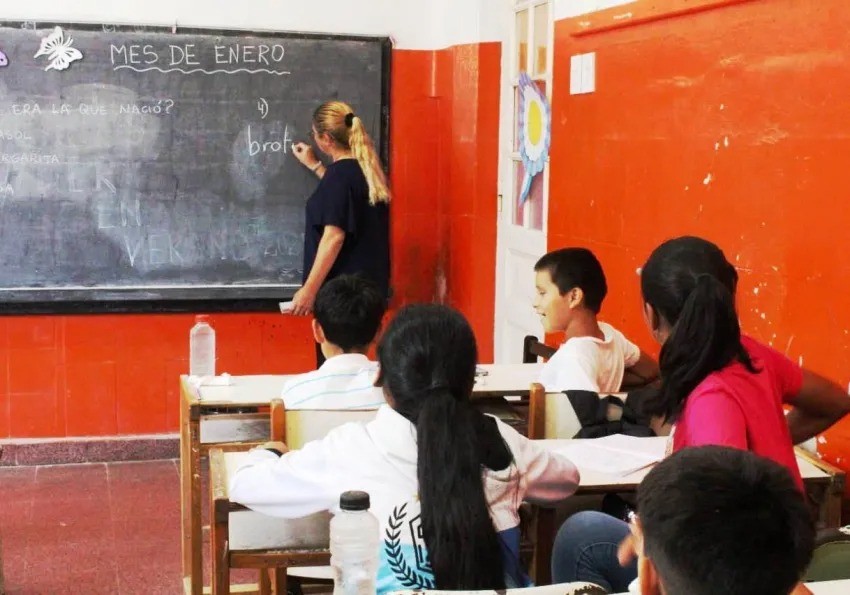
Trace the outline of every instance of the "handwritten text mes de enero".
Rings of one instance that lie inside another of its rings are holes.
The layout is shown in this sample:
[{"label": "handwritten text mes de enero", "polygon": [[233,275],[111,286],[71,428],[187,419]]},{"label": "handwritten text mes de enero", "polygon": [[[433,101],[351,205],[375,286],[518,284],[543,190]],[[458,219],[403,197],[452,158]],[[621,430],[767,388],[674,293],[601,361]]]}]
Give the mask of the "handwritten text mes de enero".
[{"label": "handwritten text mes de enero", "polygon": [[282,44],[231,44],[200,48],[191,42],[183,44],[170,44],[166,47],[159,47],[149,44],[110,44],[110,59],[113,67],[170,67],[174,68],[207,65],[212,63],[218,66],[242,66],[249,69],[278,66],[284,61],[285,49]]}]

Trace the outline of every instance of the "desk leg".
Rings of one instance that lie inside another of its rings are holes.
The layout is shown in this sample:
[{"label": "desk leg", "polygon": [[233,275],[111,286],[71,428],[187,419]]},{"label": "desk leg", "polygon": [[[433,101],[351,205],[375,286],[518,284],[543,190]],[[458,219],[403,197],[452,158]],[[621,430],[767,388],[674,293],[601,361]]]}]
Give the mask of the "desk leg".
[{"label": "desk leg", "polygon": [[552,508],[538,507],[536,509],[536,517],[534,527],[535,544],[531,571],[536,585],[547,585],[551,583],[551,559],[554,539],[556,531],[555,523],[556,519],[556,510]]},{"label": "desk leg", "polygon": [[184,592],[193,595],[202,595],[203,587],[201,509],[200,462],[200,421],[191,417],[191,405],[187,391],[181,390],[180,423],[181,518],[182,536],[182,560]]}]

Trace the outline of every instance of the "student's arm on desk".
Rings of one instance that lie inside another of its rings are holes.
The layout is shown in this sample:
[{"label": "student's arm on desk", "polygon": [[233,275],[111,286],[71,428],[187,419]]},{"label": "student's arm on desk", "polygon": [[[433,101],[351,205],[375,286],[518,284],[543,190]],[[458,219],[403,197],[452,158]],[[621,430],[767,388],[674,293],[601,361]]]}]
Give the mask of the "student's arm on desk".
[{"label": "student's arm on desk", "polygon": [[659,370],[657,362],[650,356],[640,350],[638,360],[632,365],[626,368],[621,386],[623,390],[631,389],[646,386],[658,380],[659,376]]},{"label": "student's arm on desk", "polygon": [[799,444],[823,432],[850,412],[850,397],[836,383],[808,370],[802,370],[802,385],[797,395],[789,398],[785,401],[794,408],[787,414],[787,421],[790,430],[793,443]]},{"label": "student's arm on desk", "polygon": [[520,473],[524,474],[524,482],[527,487],[525,498],[530,501],[543,502],[557,502],[571,495],[577,490],[580,480],[579,471],[570,460],[543,447],[536,441],[530,440],[505,424],[498,421],[502,435],[516,458],[515,462]]},{"label": "student's arm on desk", "polygon": [[326,452],[322,440],[307,444],[301,449],[280,456],[262,447],[252,450],[230,480],[229,492],[230,500],[262,513],[283,518],[296,518],[332,508],[340,494],[334,492]]}]

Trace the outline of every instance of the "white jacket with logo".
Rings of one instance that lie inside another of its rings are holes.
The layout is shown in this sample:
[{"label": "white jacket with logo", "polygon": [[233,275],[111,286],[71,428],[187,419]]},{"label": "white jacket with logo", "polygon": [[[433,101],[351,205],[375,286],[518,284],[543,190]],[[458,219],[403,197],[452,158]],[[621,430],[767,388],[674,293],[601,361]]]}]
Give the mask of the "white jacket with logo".
[{"label": "white jacket with logo", "polygon": [[[435,585],[419,527],[416,430],[413,424],[385,404],[378,411],[376,418],[367,424],[349,423],[332,430],[324,439],[306,444],[302,449],[289,452],[280,457],[265,449],[255,449],[232,477],[229,498],[263,514],[286,518],[297,518],[324,510],[338,511],[340,493],[350,490],[361,490],[370,493],[371,511],[379,520],[381,535],[377,592],[382,593],[404,588],[430,588]],[[579,483],[579,472],[570,460],[542,448],[497,419],[499,432],[513,455],[514,463],[499,471],[485,470],[484,488],[494,526],[502,539],[508,582],[521,582],[518,573],[519,522],[518,509],[521,501],[556,502],[574,493]]]}]

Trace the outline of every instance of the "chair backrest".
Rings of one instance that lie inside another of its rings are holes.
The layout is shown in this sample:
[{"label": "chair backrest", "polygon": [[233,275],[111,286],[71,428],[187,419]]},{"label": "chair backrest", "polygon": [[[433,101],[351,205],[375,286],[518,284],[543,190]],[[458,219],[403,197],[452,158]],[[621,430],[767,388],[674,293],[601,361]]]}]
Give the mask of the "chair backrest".
[{"label": "chair backrest", "polygon": [[523,363],[537,363],[539,358],[549,359],[557,350],[541,342],[534,335],[528,335],[524,337],[523,348]]},{"label": "chair backrest", "polygon": [[[529,399],[529,415],[528,438],[533,439],[571,439],[582,429],[582,425],[568,396],[563,392],[547,393],[542,385],[534,382],[531,387]],[[617,421],[622,414],[622,409],[618,406],[609,405],[607,415],[608,421]],[[616,394],[620,399],[625,400],[626,394]]]},{"label": "chair backrest", "polygon": [[324,438],[333,429],[349,422],[368,422],[374,419],[377,413],[377,409],[364,410],[360,409],[353,410],[305,409],[286,410],[282,400],[276,399],[271,402],[271,440],[284,442],[290,449],[300,448],[308,442]]},{"label": "chair backrest", "polygon": [[842,580],[850,579],[850,525],[841,529],[830,529],[819,532],[816,540],[816,544],[812,560],[805,574],[805,581],[819,581]]},{"label": "chair backrest", "polygon": [[572,582],[552,585],[524,588],[508,589],[504,591],[487,590],[471,591],[422,590],[418,591],[405,590],[394,592],[390,595],[417,595],[421,594],[438,595],[493,595],[500,594],[523,595],[606,595],[607,591],[598,585],[586,582]]}]

